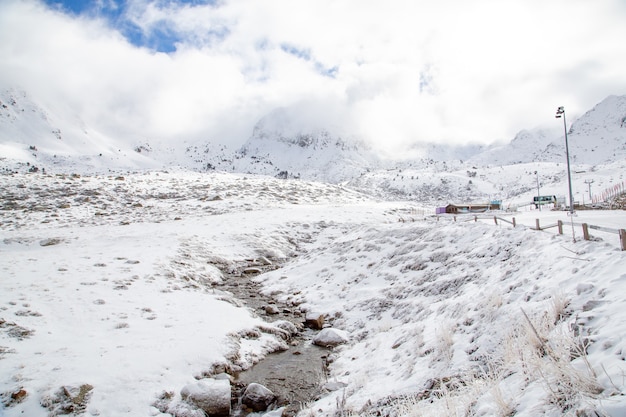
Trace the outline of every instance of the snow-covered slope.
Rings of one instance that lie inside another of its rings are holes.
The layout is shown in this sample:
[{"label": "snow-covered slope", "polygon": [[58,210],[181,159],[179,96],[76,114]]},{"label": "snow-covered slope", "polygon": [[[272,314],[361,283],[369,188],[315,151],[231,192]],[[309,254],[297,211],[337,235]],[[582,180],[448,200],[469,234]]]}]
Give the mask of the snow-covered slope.
[{"label": "snow-covered slope", "polygon": [[[567,185],[562,122],[555,119],[553,128],[522,130],[510,143],[485,147],[476,145],[416,144],[406,153],[412,157],[396,160],[382,159],[374,148],[335,124],[326,125],[297,107],[278,108],[259,120],[246,144],[238,149],[205,141],[188,141],[184,138],[157,141],[149,138],[112,138],[92,129],[60,104],[46,107],[19,89],[0,90],[0,168],[6,171],[44,169],[50,172],[82,173],[179,167],[195,171],[223,171],[349,184],[353,188],[384,198],[417,200],[432,206],[457,201],[515,200],[515,204],[526,202],[539,192],[563,196]],[[626,157],[626,96],[610,96],[577,120],[568,119],[570,148],[575,198],[579,202],[592,200],[585,181],[592,181],[596,192],[622,181]]]},{"label": "snow-covered slope", "polygon": [[593,165],[612,162],[626,159],[626,95],[621,96],[610,96],[598,104],[573,123],[568,134],[568,140],[570,144],[572,160],[576,163],[580,163]]},{"label": "snow-covered slope", "polygon": [[[608,97],[577,119],[567,118],[569,151],[572,163],[594,165],[615,162],[626,158],[626,95],[620,96],[613,96]],[[555,120],[555,126],[549,129],[541,129],[523,130],[508,144],[490,148],[470,159],[470,163],[485,165],[506,165],[539,161],[546,162],[561,162],[565,160],[565,149],[563,119]]]},{"label": "snow-covered slope", "polygon": [[61,110],[62,104],[52,111],[31,98],[26,92],[13,88],[0,90],[0,155],[4,169],[14,169],[24,165],[31,169],[50,169],[65,172],[77,170],[105,171],[109,169],[130,169],[153,168],[160,165],[156,162],[135,151],[133,145],[127,141],[109,137],[89,127],[75,115],[69,115]]},{"label": "snow-covered slope", "polygon": [[[522,130],[514,137],[512,141],[506,144],[493,145],[481,152],[471,157],[468,162],[475,165],[511,165],[521,163],[526,163],[544,159],[543,156],[548,145],[558,136],[559,132],[558,128],[549,129],[537,129]],[[553,157],[557,158],[561,155],[557,153]]]},{"label": "snow-covered slope", "polygon": [[[565,212],[519,212],[517,228],[488,219],[468,222],[425,216],[416,204],[375,201],[337,185],[223,173],[153,172],[118,176],[69,176],[36,174],[0,175],[0,266],[0,415],[39,417],[58,415],[183,417],[205,415],[182,396],[183,388],[211,375],[235,379],[238,370],[249,367],[274,350],[286,349],[296,357],[302,346],[287,346],[278,325],[263,309],[249,309],[221,284],[242,279],[234,273],[264,257],[277,266],[255,277],[263,293],[295,311],[322,313],[328,325],[348,334],[348,342],[326,353],[328,389],[317,402],[302,402],[300,417],[363,416],[623,416],[626,412],[625,382],[626,314],[624,304],[626,252],[620,251],[618,236],[591,229],[593,240],[572,242],[571,235],[559,236],[554,229],[539,232],[530,228],[539,215],[543,224],[570,220]],[[576,221],[623,229],[626,211],[581,212]]]},{"label": "snow-covered slope", "polygon": [[236,171],[285,177],[292,177],[326,181],[335,183],[349,179],[365,171],[379,167],[381,162],[371,147],[357,138],[338,134],[326,129],[307,124],[299,125],[300,118],[291,109],[279,108],[260,120],[255,127],[250,138],[234,157],[233,164]]}]

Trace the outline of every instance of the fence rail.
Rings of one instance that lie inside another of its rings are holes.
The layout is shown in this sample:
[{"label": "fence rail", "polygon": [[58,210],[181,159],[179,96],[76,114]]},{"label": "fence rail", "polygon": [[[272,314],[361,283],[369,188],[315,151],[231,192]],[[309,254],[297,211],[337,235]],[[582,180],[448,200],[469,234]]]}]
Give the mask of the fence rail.
[{"label": "fence rail", "polygon": [[[577,226],[582,227],[583,235],[584,240],[591,240],[591,237],[589,233],[589,229],[596,230],[608,233],[617,234],[620,240],[620,248],[622,251],[626,251],[626,229],[614,229],[596,225],[591,225],[587,223],[577,223],[571,222],[572,226]],[[510,224],[515,228],[517,225],[515,217],[509,219],[497,216],[483,216],[473,215],[475,216],[464,218],[458,221],[465,222],[483,220],[488,220],[492,219],[497,226],[499,220],[500,221]],[[560,219],[555,223],[542,226],[539,219],[535,219],[535,227],[531,229],[539,231],[556,227],[559,234],[563,235],[563,223]],[[456,223],[457,219],[456,214],[453,218]],[[437,216],[437,221],[439,221],[439,216]]]}]

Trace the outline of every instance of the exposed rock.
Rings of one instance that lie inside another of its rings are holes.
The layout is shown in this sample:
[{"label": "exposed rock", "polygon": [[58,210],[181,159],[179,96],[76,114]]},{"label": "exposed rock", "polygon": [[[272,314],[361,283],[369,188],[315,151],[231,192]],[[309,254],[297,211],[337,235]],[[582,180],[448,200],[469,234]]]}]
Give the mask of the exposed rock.
[{"label": "exposed rock", "polygon": [[320,330],[323,328],[324,320],[324,315],[319,313],[312,312],[308,312],[305,317],[305,326],[313,329]]},{"label": "exposed rock", "polygon": [[28,394],[26,390],[22,389],[12,393],[11,395],[11,399],[16,403],[18,403],[24,400]]},{"label": "exposed rock", "polygon": [[263,411],[267,409],[272,402],[274,402],[276,398],[275,394],[263,385],[256,383],[250,383],[244,392],[242,399],[242,403],[248,407],[255,411]]},{"label": "exposed rock", "polygon": [[47,238],[40,241],[40,246],[51,246],[59,244],[62,242],[61,239],[57,238]]},{"label": "exposed rock", "polygon": [[277,307],[273,305],[266,305],[264,308],[265,313],[271,315],[279,314],[279,311]]},{"label": "exposed rock", "polygon": [[0,407],[3,405],[8,408],[20,403],[28,396],[28,392],[22,388],[14,391],[11,391],[0,394]]},{"label": "exposed rock", "polygon": [[327,328],[320,331],[313,339],[313,343],[319,346],[328,347],[333,347],[345,343],[349,340],[347,332],[337,329],[331,328]]},{"label": "exposed rock", "polygon": [[186,385],[181,391],[182,398],[187,402],[194,405],[209,415],[214,416],[228,416],[231,411],[231,391],[230,382],[225,379],[217,379],[207,378],[191,384]]}]

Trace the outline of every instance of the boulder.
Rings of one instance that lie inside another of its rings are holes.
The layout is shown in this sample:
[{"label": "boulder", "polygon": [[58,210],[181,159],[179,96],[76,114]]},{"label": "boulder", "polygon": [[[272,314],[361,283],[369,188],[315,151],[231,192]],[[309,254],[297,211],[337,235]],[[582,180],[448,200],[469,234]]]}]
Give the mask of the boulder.
[{"label": "boulder", "polygon": [[330,328],[325,328],[318,333],[312,340],[313,344],[320,346],[327,347],[332,347],[348,342],[349,338],[347,332],[338,329]]},{"label": "boulder", "polygon": [[181,391],[182,398],[187,402],[194,405],[209,415],[214,416],[229,416],[231,411],[231,389],[229,380],[223,379],[218,379],[206,378],[194,383],[186,385]]},{"label": "boulder", "polygon": [[264,386],[257,383],[250,383],[247,387],[243,394],[242,401],[243,404],[255,411],[265,411],[276,399],[276,395],[270,390]]},{"label": "boulder", "polygon": [[264,308],[266,314],[271,315],[279,314],[279,312],[278,308],[274,305],[266,305]]},{"label": "boulder", "polygon": [[305,317],[305,326],[313,329],[320,330],[323,328],[324,322],[324,315],[319,313],[309,312],[308,312]]}]

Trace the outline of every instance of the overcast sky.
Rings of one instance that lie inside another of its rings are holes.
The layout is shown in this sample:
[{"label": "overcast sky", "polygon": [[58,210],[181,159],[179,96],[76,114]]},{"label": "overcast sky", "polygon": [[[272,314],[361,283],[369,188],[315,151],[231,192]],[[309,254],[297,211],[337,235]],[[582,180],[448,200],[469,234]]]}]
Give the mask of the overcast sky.
[{"label": "overcast sky", "polygon": [[626,94],[626,0],[341,0],[124,0],[70,1],[0,0],[0,85],[21,87],[34,97],[74,113],[88,124],[110,133],[131,137],[176,140],[200,138],[239,145],[249,137],[256,122],[275,107],[295,107],[307,124],[353,133],[391,148],[418,141],[478,142],[483,143],[511,139],[520,129],[555,125],[554,112],[563,104],[571,121],[611,94]]}]

